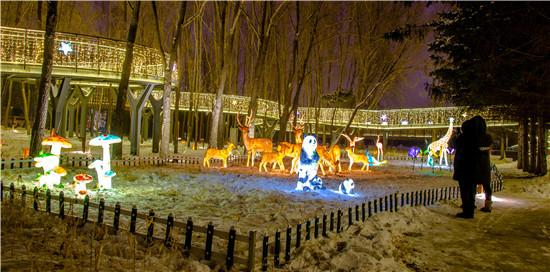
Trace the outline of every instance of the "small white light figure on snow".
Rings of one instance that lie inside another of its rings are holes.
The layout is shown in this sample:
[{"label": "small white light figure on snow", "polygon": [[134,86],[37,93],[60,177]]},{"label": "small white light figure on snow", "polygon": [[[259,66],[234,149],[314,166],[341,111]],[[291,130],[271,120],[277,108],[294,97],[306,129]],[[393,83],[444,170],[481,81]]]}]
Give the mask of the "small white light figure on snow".
[{"label": "small white light figure on snow", "polygon": [[299,179],[297,183],[296,190],[303,191],[310,191],[320,189],[325,189],[322,183],[322,180],[317,176],[318,164],[320,158],[316,150],[317,148],[317,140],[315,136],[309,135],[304,138],[300,155],[300,159],[298,163],[298,177]]},{"label": "small white light figure on snow", "polygon": [[62,52],[66,57],[69,53],[73,52],[73,50],[70,42],[61,42],[61,46],[58,50]]},{"label": "small white light figure on snow", "polygon": [[349,179],[344,180],[339,186],[339,192],[343,194],[352,194],[352,192],[355,186],[353,180],[348,178]]},{"label": "small white light figure on snow", "polygon": [[73,177],[74,185],[74,189],[75,195],[79,198],[84,198],[88,193],[86,186],[86,184],[92,182],[93,178],[91,175],[86,174],[82,173],[83,174],[78,174]]},{"label": "small white light figure on snow", "polygon": [[110,149],[110,144],[119,143],[121,142],[121,138],[117,136],[108,134],[104,134],[92,139],[89,144],[92,146],[101,146],[103,149],[103,160],[96,160],[89,166],[90,170],[95,168],[98,176],[98,184],[100,189],[111,189],[111,179],[117,174],[111,170]]}]

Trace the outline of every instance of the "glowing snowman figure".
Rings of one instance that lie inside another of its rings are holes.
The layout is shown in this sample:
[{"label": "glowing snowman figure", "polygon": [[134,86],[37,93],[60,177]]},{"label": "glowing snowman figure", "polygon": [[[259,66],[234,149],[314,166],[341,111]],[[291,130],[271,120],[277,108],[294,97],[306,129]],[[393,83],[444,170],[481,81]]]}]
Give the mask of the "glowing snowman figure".
[{"label": "glowing snowman figure", "polygon": [[352,194],[352,191],[354,188],[355,187],[354,182],[353,180],[348,178],[349,179],[344,180],[339,186],[339,192],[343,194]]},{"label": "glowing snowman figure", "polygon": [[90,170],[95,168],[98,176],[98,182],[99,188],[104,189],[111,189],[111,179],[117,174],[111,170],[110,159],[110,144],[119,143],[121,142],[121,138],[117,136],[108,134],[104,134],[90,140],[89,144],[92,146],[101,146],[103,149],[103,160],[96,160],[89,166]]},{"label": "glowing snowman figure", "polygon": [[297,183],[296,190],[305,191],[320,189],[325,189],[322,183],[322,181],[317,175],[319,156],[316,151],[317,145],[317,140],[315,136],[310,135],[305,137],[302,144],[302,148],[300,154],[300,159],[298,163],[298,175],[299,179]]}]

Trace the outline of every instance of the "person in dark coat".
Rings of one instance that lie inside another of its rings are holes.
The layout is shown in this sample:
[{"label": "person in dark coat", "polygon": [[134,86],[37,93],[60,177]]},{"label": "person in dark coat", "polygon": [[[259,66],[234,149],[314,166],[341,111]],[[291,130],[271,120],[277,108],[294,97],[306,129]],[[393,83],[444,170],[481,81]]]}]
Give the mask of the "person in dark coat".
[{"label": "person in dark coat", "polygon": [[475,194],[476,182],[473,174],[474,172],[475,164],[474,159],[476,150],[475,149],[476,144],[475,135],[475,123],[471,120],[467,120],[462,125],[460,135],[457,136],[454,145],[456,150],[454,162],[454,168],[453,179],[458,181],[459,185],[463,211],[457,214],[457,217],[466,218],[473,218],[475,206]]},{"label": "person in dark coat", "polygon": [[486,131],[487,129],[485,120],[480,116],[476,116],[471,119],[473,123],[475,133],[476,147],[477,147],[474,158],[475,166],[473,173],[476,183],[477,184],[482,184],[485,195],[485,206],[480,210],[486,212],[491,212],[492,208],[492,189],[490,185],[491,177],[490,152],[490,148],[492,144],[492,138]]}]

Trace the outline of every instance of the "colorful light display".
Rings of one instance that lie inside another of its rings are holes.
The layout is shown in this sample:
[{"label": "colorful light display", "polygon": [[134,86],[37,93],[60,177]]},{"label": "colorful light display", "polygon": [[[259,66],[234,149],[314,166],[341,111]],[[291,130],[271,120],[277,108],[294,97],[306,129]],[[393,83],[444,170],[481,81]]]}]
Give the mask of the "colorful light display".
[{"label": "colorful light display", "polygon": [[352,191],[354,188],[355,187],[354,182],[353,180],[348,178],[349,179],[344,180],[339,186],[339,192],[343,194],[350,194],[354,193]]},{"label": "colorful light display", "polygon": [[52,190],[54,185],[59,185],[61,176],[65,176],[67,174],[64,168],[58,166],[59,161],[59,157],[53,154],[41,152],[38,156],[34,158],[35,163],[35,167],[39,167],[43,168],[43,174],[39,174],[37,178],[39,187],[45,186]]},{"label": "colorful light display", "polygon": [[449,120],[449,127],[445,135],[441,138],[429,144],[427,148],[428,152],[428,157],[427,162],[428,166],[433,166],[433,156],[439,156],[439,163],[441,166],[444,159],[445,161],[445,166],[448,166],[448,161],[447,157],[448,151],[448,142],[452,134],[453,130],[453,124],[454,118],[450,117]]},{"label": "colorful light display", "polygon": [[70,42],[61,42],[61,47],[60,45],[59,51],[63,52],[63,53],[66,57],[69,53],[73,52],[73,50]]},{"label": "colorful light display", "polygon": [[303,191],[311,191],[325,188],[322,183],[322,180],[317,176],[318,164],[320,158],[316,151],[317,147],[317,140],[315,136],[309,135],[304,138],[302,145],[302,148],[300,154],[300,159],[298,163],[298,180],[296,190]]},{"label": "colorful light display", "polygon": [[96,169],[98,177],[98,185],[100,189],[112,189],[112,183],[111,179],[117,174],[113,171],[111,171],[110,149],[110,145],[116,143],[121,143],[121,138],[117,136],[108,134],[104,134],[90,140],[89,144],[92,146],[101,146],[103,150],[103,156],[102,160],[97,160],[92,163],[89,167],[91,169]]},{"label": "colorful light display", "polygon": [[88,193],[86,186],[86,184],[92,182],[94,178],[90,175],[83,173],[79,174],[78,174],[73,177],[74,185],[74,189],[75,195],[79,198],[84,198]]}]

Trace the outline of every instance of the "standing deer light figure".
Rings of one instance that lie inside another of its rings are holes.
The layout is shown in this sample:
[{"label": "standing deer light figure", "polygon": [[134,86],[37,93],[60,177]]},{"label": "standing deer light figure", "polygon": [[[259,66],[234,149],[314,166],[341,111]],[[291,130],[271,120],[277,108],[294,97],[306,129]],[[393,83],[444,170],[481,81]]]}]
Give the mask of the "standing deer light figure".
[{"label": "standing deer light figure", "polygon": [[377,135],[377,140],[376,144],[377,150],[377,159],[378,161],[382,161],[383,159],[383,144],[384,143],[380,142],[380,137],[381,136]]},{"label": "standing deer light figure", "polygon": [[252,117],[246,117],[247,120],[244,126],[240,121],[239,114],[237,114],[237,120],[238,126],[242,133],[243,140],[247,151],[247,167],[250,166],[250,160],[251,162],[251,166],[254,166],[254,159],[257,152],[273,152],[273,144],[271,139],[265,138],[249,138],[249,129],[253,121]]},{"label": "standing deer light figure", "polygon": [[227,147],[225,149],[209,148],[206,152],[203,161],[203,166],[209,168],[210,166],[210,159],[214,158],[217,159],[221,159],[223,163],[223,167],[227,169],[227,159],[230,154],[235,147],[234,143],[229,143]]}]

